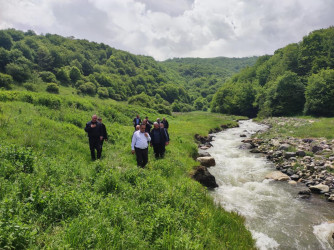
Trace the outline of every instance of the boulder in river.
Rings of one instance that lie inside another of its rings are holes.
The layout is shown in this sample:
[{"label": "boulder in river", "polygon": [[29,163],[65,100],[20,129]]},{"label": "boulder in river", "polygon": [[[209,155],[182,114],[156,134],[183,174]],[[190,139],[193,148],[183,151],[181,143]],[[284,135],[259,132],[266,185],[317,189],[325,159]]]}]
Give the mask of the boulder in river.
[{"label": "boulder in river", "polygon": [[199,157],[210,157],[211,156],[210,153],[206,152],[199,152]]},{"label": "boulder in river", "polygon": [[290,179],[290,177],[289,176],[285,174],[280,171],[274,171],[270,173],[265,176],[266,179],[271,179],[279,181],[289,181]]},{"label": "boulder in river", "polygon": [[311,194],[311,190],[309,189],[305,189],[300,191],[299,190],[298,194],[300,198],[305,199],[310,198]]},{"label": "boulder in river", "polygon": [[209,172],[205,166],[200,166],[196,168],[194,173],[192,177],[197,181],[201,183],[202,185],[207,187],[210,188],[214,188],[218,187],[214,176]]},{"label": "boulder in river", "polygon": [[196,160],[200,162],[201,164],[202,165],[206,167],[216,166],[214,165],[216,165],[215,160],[213,157],[198,157]]},{"label": "boulder in river", "polygon": [[321,184],[317,184],[319,185],[311,186],[309,187],[311,191],[318,193],[325,193],[329,191],[329,186]]}]

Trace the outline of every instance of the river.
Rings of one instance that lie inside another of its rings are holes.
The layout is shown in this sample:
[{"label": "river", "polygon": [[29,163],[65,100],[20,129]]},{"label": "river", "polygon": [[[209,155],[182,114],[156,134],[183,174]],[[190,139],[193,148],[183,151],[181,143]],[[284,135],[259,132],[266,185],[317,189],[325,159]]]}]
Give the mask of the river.
[{"label": "river", "polygon": [[243,138],[239,136],[244,133],[248,138],[257,131],[267,128],[263,125],[257,124],[249,120],[239,122],[239,127],[226,130],[216,134],[211,148],[207,150],[216,160],[216,166],[209,168],[210,173],[214,175],[219,186],[211,192],[215,202],[223,206],[225,210],[237,212],[246,218],[246,226],[251,232],[253,237],[256,241],[256,246],[260,249],[334,249],[334,243],[331,235],[334,230],[334,204],[326,201],[319,196],[314,195],[309,199],[300,199],[297,192],[305,187],[304,183],[294,187],[286,182],[277,182],[264,179],[266,174],[275,170],[273,164],[266,160],[264,155],[250,153],[249,150],[240,149]]}]

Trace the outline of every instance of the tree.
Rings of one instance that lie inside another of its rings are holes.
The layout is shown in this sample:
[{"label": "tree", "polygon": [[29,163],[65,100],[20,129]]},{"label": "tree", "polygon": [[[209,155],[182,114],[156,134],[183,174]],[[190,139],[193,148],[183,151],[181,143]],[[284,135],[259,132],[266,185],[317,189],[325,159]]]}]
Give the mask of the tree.
[{"label": "tree", "polygon": [[13,42],[12,38],[6,31],[0,30],[0,47],[1,47],[7,50],[10,50],[13,44]]},{"label": "tree", "polygon": [[7,74],[0,73],[0,88],[10,89],[11,87],[12,82],[13,84],[13,80],[12,76],[11,76]]},{"label": "tree", "polygon": [[304,94],[305,88],[301,81],[297,75],[298,74],[288,71],[282,76],[278,77],[274,84],[269,88],[266,97],[269,102],[269,105],[272,111],[272,114],[276,116],[289,115],[294,115],[298,114],[302,112],[304,106],[305,100]]},{"label": "tree", "polygon": [[321,70],[318,74],[314,74],[309,78],[305,93],[306,100],[305,107],[305,113],[320,116],[334,116],[334,69],[329,70]]},{"label": "tree", "polygon": [[71,68],[70,73],[69,75],[72,82],[73,83],[74,83],[80,79],[81,79],[81,75],[80,70],[76,67],[75,66]]}]

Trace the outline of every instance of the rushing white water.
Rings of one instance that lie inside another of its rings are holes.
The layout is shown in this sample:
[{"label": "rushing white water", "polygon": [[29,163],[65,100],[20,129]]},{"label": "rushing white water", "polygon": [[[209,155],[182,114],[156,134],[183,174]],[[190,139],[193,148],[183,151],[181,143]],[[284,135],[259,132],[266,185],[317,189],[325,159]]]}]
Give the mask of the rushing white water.
[{"label": "rushing white water", "polygon": [[214,146],[207,150],[216,159],[216,166],[209,169],[210,173],[214,175],[219,186],[212,193],[216,202],[220,204],[228,211],[236,211],[246,218],[246,226],[251,232],[256,242],[256,246],[261,249],[334,249],[334,242],[331,236],[334,231],[334,205],[320,198],[313,195],[311,199],[305,200],[298,198],[298,191],[305,187],[302,183],[297,186],[292,186],[285,182],[278,182],[266,180],[264,178],[266,174],[275,170],[273,165],[265,159],[264,155],[253,154],[246,150],[239,148],[244,138],[240,137],[240,133],[249,136],[257,131],[265,129],[265,125],[260,125],[255,123],[250,120],[239,122],[240,127],[231,129],[215,134],[215,138],[212,144]]}]

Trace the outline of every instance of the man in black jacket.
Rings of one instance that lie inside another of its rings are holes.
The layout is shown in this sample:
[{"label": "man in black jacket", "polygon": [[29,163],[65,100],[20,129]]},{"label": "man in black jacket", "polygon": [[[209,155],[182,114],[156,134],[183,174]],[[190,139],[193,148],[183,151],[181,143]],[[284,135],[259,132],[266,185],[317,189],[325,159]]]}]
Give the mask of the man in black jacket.
[{"label": "man in black jacket", "polygon": [[159,124],[156,122],[154,122],[154,127],[151,132],[150,134],[151,140],[151,146],[153,146],[155,155],[156,158],[162,157],[160,158],[164,158],[165,146],[168,145],[168,141],[167,136],[164,130],[165,129],[160,129]]},{"label": "man in black jacket", "polygon": [[103,139],[101,141],[101,153],[102,155],[103,145],[104,141],[107,141],[108,140],[108,136],[107,132],[106,127],[102,122],[102,118],[100,117],[97,119],[98,121],[101,125],[102,129],[102,133]]},{"label": "man in black jacket", "polygon": [[141,120],[139,115],[137,113],[137,116],[133,119],[133,123],[135,130],[136,128],[136,126],[141,124]]},{"label": "man in black jacket", "polygon": [[164,125],[164,127],[167,131],[169,127],[169,124],[165,117],[164,116],[162,122]]},{"label": "man in black jacket", "polygon": [[95,154],[95,148],[97,152],[97,159],[100,159],[101,155],[101,142],[103,139],[103,133],[101,123],[100,124],[97,120],[97,115],[93,115],[92,118],[92,120],[87,123],[85,128],[84,130],[88,133],[90,150],[91,152],[91,156],[92,160],[95,160],[96,159]]}]

